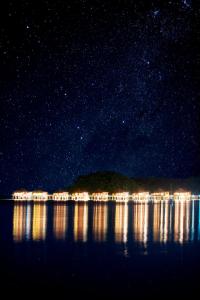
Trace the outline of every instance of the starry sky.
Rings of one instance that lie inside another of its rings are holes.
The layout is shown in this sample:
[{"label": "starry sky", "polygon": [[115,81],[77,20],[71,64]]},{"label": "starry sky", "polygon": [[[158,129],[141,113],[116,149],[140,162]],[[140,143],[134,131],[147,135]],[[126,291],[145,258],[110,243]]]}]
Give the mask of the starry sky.
[{"label": "starry sky", "polygon": [[200,78],[199,74],[200,60],[198,44],[200,37],[200,9],[197,1],[184,0],[176,1],[138,1],[120,0],[110,1],[96,0],[92,1],[82,0],[31,1],[27,0],[9,1],[0,4],[0,189],[0,193],[11,193],[14,189],[23,187],[29,189],[42,188],[50,191],[69,185],[77,176],[96,171],[107,170],[117,171],[132,177],[183,177],[200,175],[200,144],[199,121],[200,105],[198,99],[200,92]]}]

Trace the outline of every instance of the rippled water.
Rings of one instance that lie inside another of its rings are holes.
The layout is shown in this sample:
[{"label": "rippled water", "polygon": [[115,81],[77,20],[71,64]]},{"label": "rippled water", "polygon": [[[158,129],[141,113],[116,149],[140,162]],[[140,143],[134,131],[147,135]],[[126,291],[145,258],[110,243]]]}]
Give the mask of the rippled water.
[{"label": "rippled water", "polygon": [[198,281],[200,261],[200,206],[199,201],[184,201],[172,203],[138,204],[90,203],[40,204],[4,202],[0,202],[0,257],[1,269],[4,274],[2,284],[17,289],[26,287],[30,289],[34,286],[43,290],[50,291],[55,288],[59,291],[63,291],[77,293],[76,287],[86,295],[97,295],[106,293],[111,295],[126,294],[132,292],[136,295],[145,295],[158,292],[164,292],[194,293],[198,288]]}]

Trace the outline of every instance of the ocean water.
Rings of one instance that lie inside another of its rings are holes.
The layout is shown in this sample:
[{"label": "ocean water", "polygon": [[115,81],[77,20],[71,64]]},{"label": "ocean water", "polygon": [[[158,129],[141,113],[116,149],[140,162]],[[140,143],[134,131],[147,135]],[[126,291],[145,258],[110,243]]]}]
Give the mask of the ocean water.
[{"label": "ocean water", "polygon": [[79,295],[94,299],[98,296],[121,297],[129,296],[136,297],[147,297],[152,296],[159,297],[178,295],[191,296],[199,291],[200,249],[200,201],[185,201],[170,203],[139,204],[93,203],[15,203],[11,201],[0,201],[0,257],[1,289],[5,289],[7,293],[11,291],[27,297],[34,293],[38,295],[55,293],[69,299],[75,296]]}]

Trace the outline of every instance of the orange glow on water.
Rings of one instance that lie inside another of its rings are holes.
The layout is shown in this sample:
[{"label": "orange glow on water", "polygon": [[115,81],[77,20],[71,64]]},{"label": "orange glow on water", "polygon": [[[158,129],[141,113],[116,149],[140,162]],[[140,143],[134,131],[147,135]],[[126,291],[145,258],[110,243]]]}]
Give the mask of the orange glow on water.
[{"label": "orange glow on water", "polygon": [[172,206],[167,202],[162,202],[161,205],[161,211],[160,216],[161,220],[160,225],[160,241],[164,242],[165,243],[168,241],[172,233]]},{"label": "orange glow on water", "polygon": [[24,239],[26,230],[26,225],[25,221],[26,217],[26,207],[22,205],[15,205],[14,209],[13,222],[13,239],[16,241],[20,241]]},{"label": "orange glow on water", "polygon": [[68,207],[65,205],[58,205],[60,204],[53,206],[53,228],[54,234],[57,240],[58,239],[65,239],[67,227],[67,213]]},{"label": "orange glow on water", "polygon": [[108,206],[106,205],[101,204],[99,205],[95,205],[93,211],[93,234],[94,240],[99,241],[104,241],[106,240],[108,221]]},{"label": "orange glow on water", "polygon": [[37,241],[41,240],[45,240],[46,236],[47,217],[47,208],[45,204],[40,204],[36,203],[38,204],[34,204],[33,209],[33,213],[32,232],[32,239]]},{"label": "orange glow on water", "polygon": [[125,243],[127,242],[128,228],[128,206],[125,202],[124,204],[116,204],[115,211],[115,241],[121,243],[121,242]]},{"label": "orange glow on water", "polygon": [[74,240],[77,241],[81,241],[85,242],[87,241],[88,233],[88,205],[86,204],[75,204],[74,213]]},{"label": "orange glow on water", "polygon": [[153,209],[153,240],[157,242],[158,241],[160,241],[160,235],[161,219],[161,205],[159,204],[154,204]]},{"label": "orange glow on water", "polygon": [[182,202],[177,202],[175,203],[174,220],[174,241],[181,243],[182,243],[189,240],[190,224],[190,215],[191,203],[186,201],[180,201]]},{"label": "orange glow on water", "polygon": [[134,209],[133,214],[133,228],[134,236],[135,240],[139,242],[146,243],[148,238],[148,234],[149,210],[149,205],[146,203],[140,205],[136,205],[132,208]]}]

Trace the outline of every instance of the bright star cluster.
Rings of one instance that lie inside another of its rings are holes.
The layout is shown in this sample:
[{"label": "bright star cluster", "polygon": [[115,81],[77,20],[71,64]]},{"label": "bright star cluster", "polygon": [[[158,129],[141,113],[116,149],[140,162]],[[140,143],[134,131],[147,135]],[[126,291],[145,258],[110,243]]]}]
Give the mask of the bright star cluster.
[{"label": "bright star cluster", "polygon": [[198,97],[200,93],[199,70],[200,59],[198,45],[200,35],[199,28],[200,10],[195,1],[125,1],[119,0],[113,1],[61,0],[53,1],[47,0],[35,1],[23,0],[17,2],[8,0],[5,7],[0,9],[0,193],[8,193],[16,188],[25,187],[29,189],[40,188],[51,190],[69,185],[79,175],[100,170],[113,170],[134,177],[182,177],[199,175],[200,166],[199,113],[199,104]]}]

